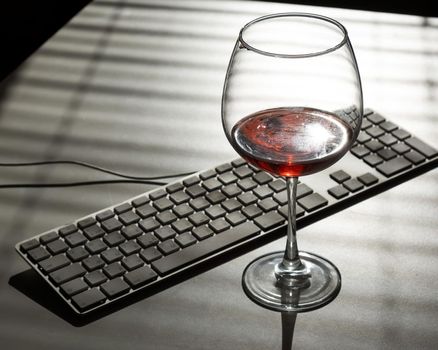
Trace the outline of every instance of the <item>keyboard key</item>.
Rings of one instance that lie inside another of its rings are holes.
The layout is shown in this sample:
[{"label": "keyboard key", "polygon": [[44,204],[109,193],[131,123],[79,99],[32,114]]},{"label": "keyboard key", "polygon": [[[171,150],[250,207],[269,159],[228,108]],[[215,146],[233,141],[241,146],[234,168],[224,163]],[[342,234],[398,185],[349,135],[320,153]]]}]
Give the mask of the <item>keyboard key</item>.
[{"label": "keyboard key", "polygon": [[67,282],[60,286],[60,289],[63,294],[69,297],[84,291],[88,289],[88,285],[80,278],[77,278],[77,279]]},{"label": "keyboard key", "polygon": [[181,233],[190,230],[193,226],[193,224],[187,219],[181,219],[173,223],[172,222],[172,227],[177,231],[175,232]]},{"label": "keyboard key", "polygon": [[207,170],[201,173],[199,176],[202,180],[204,180],[208,179],[217,175],[216,171],[214,169],[211,169]]},{"label": "keyboard key", "polygon": [[202,196],[207,192],[205,188],[201,187],[202,186],[195,184],[197,185],[193,185],[187,188],[186,191],[192,198],[196,198]]},{"label": "keyboard key", "polygon": [[212,204],[216,204],[221,202],[226,199],[226,197],[222,192],[218,191],[214,191],[214,192],[209,193],[206,195],[206,199]]},{"label": "keyboard key", "polygon": [[242,205],[237,199],[233,198],[225,201],[221,204],[224,209],[228,212],[231,212],[239,209],[243,206]]},{"label": "keyboard key", "polygon": [[122,223],[115,218],[111,218],[107,220],[106,220],[101,223],[102,227],[106,232],[110,232],[118,230],[122,228],[123,227]]},{"label": "keyboard key", "polygon": [[59,239],[55,241],[53,241],[51,242],[46,245],[47,250],[53,255],[56,255],[61,253],[67,251],[69,247],[67,245],[65,242]]},{"label": "keyboard key", "polygon": [[88,251],[92,254],[100,253],[100,252],[105,250],[106,248],[107,250],[107,245],[100,239],[95,239],[95,240],[87,242],[85,246]]},{"label": "keyboard key", "polygon": [[115,278],[116,277],[122,276],[126,271],[118,262],[116,262],[106,266],[102,269],[105,274],[111,279]]},{"label": "keyboard key", "polygon": [[158,244],[157,246],[160,251],[165,255],[168,255],[177,251],[180,249],[178,245],[172,240],[171,239],[166,241],[165,241]]},{"label": "keyboard key", "polygon": [[328,192],[330,194],[335,198],[338,199],[344,198],[344,197],[348,196],[349,192],[346,188],[341,185],[343,184],[340,184],[336,186],[329,189]]},{"label": "keyboard key", "polygon": [[170,185],[167,186],[166,189],[168,193],[173,193],[182,190],[184,188],[183,184],[178,182],[179,183],[174,183]]},{"label": "keyboard key", "polygon": [[216,167],[215,169],[219,174],[230,171],[232,169],[232,165],[229,163],[224,163],[226,164],[222,164]]},{"label": "keyboard key", "polygon": [[149,198],[152,200],[156,200],[160,198],[165,197],[167,194],[166,190],[163,188],[156,190],[149,194]]},{"label": "keyboard key", "polygon": [[177,236],[175,240],[181,247],[182,248],[184,248],[191,245],[196,243],[197,241],[195,237],[189,232],[186,232]]},{"label": "keyboard key", "polygon": [[154,207],[158,209],[159,211],[163,211],[171,208],[175,205],[173,203],[170,199],[166,198],[160,198],[153,203]]},{"label": "keyboard key", "polygon": [[49,275],[51,279],[56,285],[60,285],[83,275],[87,272],[86,271],[79,263],[75,263],[75,264],[70,265],[57,270],[53,272]]},{"label": "keyboard key", "polygon": [[194,211],[192,207],[188,204],[187,203],[179,205],[173,209],[173,211],[179,218],[185,217],[193,213]]},{"label": "keyboard key", "polygon": [[371,136],[365,132],[361,132],[358,136],[356,140],[358,143],[362,144],[367,142],[371,140]]},{"label": "keyboard key", "polygon": [[76,226],[72,224],[64,227],[63,227],[58,231],[61,236],[63,237],[72,233],[76,232],[78,230]]},{"label": "keyboard key", "polygon": [[378,113],[374,113],[372,114],[367,116],[367,119],[371,122],[375,124],[379,124],[385,121],[385,118],[379,114]]},{"label": "keyboard key", "polygon": [[141,246],[135,241],[133,240],[122,243],[119,247],[120,251],[126,256],[136,253],[137,253],[141,250]]},{"label": "keyboard key", "polygon": [[201,212],[197,212],[189,216],[189,220],[196,226],[198,226],[202,225],[206,223],[210,220],[208,216]]},{"label": "keyboard key", "polygon": [[67,251],[67,255],[72,262],[76,262],[82,260],[88,256],[89,254],[89,253],[84,247],[80,246],[78,246]]},{"label": "keyboard key", "polygon": [[[370,153],[368,149],[365,147],[361,145],[357,145],[359,146],[356,146],[351,149],[351,153],[357,157],[360,158],[362,158]],[[371,142],[370,140],[369,142]]]},{"label": "keyboard key", "polygon": [[152,263],[153,268],[161,275],[163,276],[168,274],[179,268],[183,267],[205,257],[213,254],[234,244],[254,236],[260,233],[260,229],[255,224],[247,222],[229,230],[181,250]]},{"label": "keyboard key", "polygon": [[377,177],[370,173],[366,173],[358,177],[358,180],[364,184],[365,186],[369,186],[374,184],[378,182],[379,179]]},{"label": "keyboard key", "polygon": [[317,193],[313,193],[309,195],[298,200],[298,202],[307,212],[311,212],[324,206],[328,204],[328,201],[324,197]]},{"label": "keyboard key", "polygon": [[273,180],[272,176],[268,174],[267,173],[262,171],[253,176],[253,179],[258,183],[261,185],[267,184]]},{"label": "keyboard key", "polygon": [[383,162],[383,159],[377,155],[375,154],[371,154],[363,158],[364,161],[371,166],[374,167]]},{"label": "keyboard key", "polygon": [[121,278],[116,278],[118,279],[111,280],[101,285],[100,288],[103,292],[108,298],[112,299],[120,295],[127,293],[130,289],[129,285]]},{"label": "keyboard key", "polygon": [[351,176],[344,171],[343,170],[339,170],[335,172],[330,174],[329,176],[338,183],[341,183],[351,178]]},{"label": "keyboard key", "polygon": [[222,174],[219,177],[218,175],[218,180],[224,184],[225,185],[227,185],[237,181],[238,179],[238,177],[232,173],[230,172]]},{"label": "keyboard key", "polygon": [[242,210],[242,213],[248,217],[250,219],[252,219],[262,214],[263,213],[262,211],[257,205],[253,204],[246,207]]},{"label": "keyboard key", "polygon": [[102,237],[105,233],[105,231],[99,226],[95,224],[88,227],[83,230],[85,236],[90,240],[94,240],[94,239]]},{"label": "keyboard key", "polygon": [[[136,208],[145,204],[150,200],[145,196],[140,196],[132,201],[131,204]],[[180,185],[178,184],[174,184],[174,186]]]},{"label": "keyboard key", "polygon": [[110,247],[118,246],[121,243],[125,241],[125,238],[118,232],[114,232],[107,234],[103,239],[103,241]]},{"label": "keyboard key", "polygon": [[160,226],[160,224],[153,218],[148,218],[139,222],[139,227],[145,232],[147,232],[152,231]]},{"label": "keyboard key", "polygon": [[130,225],[135,223],[139,221],[140,220],[140,216],[139,216],[135,213],[131,211],[127,211],[119,215],[119,220],[125,225]]},{"label": "keyboard key", "polygon": [[147,248],[155,245],[158,244],[159,240],[151,233],[147,233],[141,236],[142,237],[137,238],[137,241],[143,248]]},{"label": "keyboard key", "polygon": [[262,200],[257,204],[263,211],[268,212],[277,208],[278,207],[278,203],[271,198],[266,198]]},{"label": "keyboard key", "polygon": [[[258,197],[261,199],[271,196],[274,192],[268,185],[263,185],[265,186],[261,186],[253,190],[253,193]],[[260,173],[258,174],[262,174],[264,173]]]},{"label": "keyboard key", "polygon": [[235,167],[236,167],[236,168],[245,164],[246,164],[245,160],[242,158],[238,158],[234,160],[230,163]]},{"label": "keyboard key", "polygon": [[374,126],[367,129],[366,132],[367,133],[374,138],[377,138],[385,134],[385,131],[381,129],[381,128],[377,126]]},{"label": "keyboard key", "polygon": [[361,126],[361,130],[366,130],[366,129],[371,127],[373,125],[369,120],[365,119],[363,119],[362,122]]},{"label": "keyboard key", "polygon": [[[64,238],[66,243],[68,243],[69,246],[74,247],[84,244],[86,241],[87,243],[87,239],[82,233],[78,232],[76,232],[74,233],[69,235]],[[58,249],[66,249],[64,248],[65,242],[64,244],[60,243],[56,243],[60,246],[59,247]],[[57,241],[53,242],[50,244],[57,242]],[[58,241],[61,242],[63,241]]]},{"label": "keyboard key", "polygon": [[119,205],[115,207],[114,208],[114,212],[119,215],[123,213],[131,210],[132,208],[132,206],[128,203],[124,203]]},{"label": "keyboard key", "polygon": [[385,121],[379,125],[381,128],[387,132],[391,132],[397,129],[399,127],[393,123],[389,121]]},{"label": "keyboard key", "polygon": [[312,193],[313,191],[311,188],[303,183],[299,183],[297,187],[297,193],[296,195],[298,199],[302,197],[306,196]]},{"label": "keyboard key", "polygon": [[155,232],[155,235],[162,241],[164,241],[175,237],[176,236],[176,232],[172,227],[168,226],[158,228]]},{"label": "keyboard key", "polygon": [[191,186],[200,182],[200,180],[197,175],[190,177],[184,180],[183,183],[186,187],[187,187]]},{"label": "keyboard key", "polygon": [[101,304],[105,302],[106,298],[104,294],[94,287],[93,289],[91,289],[76,295],[72,297],[72,301],[73,303],[79,310],[84,311],[93,307]]},{"label": "keyboard key", "polygon": [[377,152],[377,153],[381,158],[385,160],[389,160],[396,157],[397,156],[396,152],[391,149],[387,148],[385,148]]},{"label": "keyboard key", "polygon": [[218,233],[222,232],[226,230],[230,227],[230,224],[223,218],[219,218],[215,220],[214,220],[209,223],[209,227],[216,233]]},{"label": "keyboard key", "polygon": [[142,218],[144,219],[149,217],[155,214],[156,213],[156,209],[154,208],[149,204],[144,204],[136,209],[137,214]]},{"label": "keyboard key", "polygon": [[84,280],[92,287],[98,286],[99,285],[105,282],[108,278],[100,271],[94,271],[89,273],[84,276]]},{"label": "keyboard key", "polygon": [[210,206],[210,203],[204,198],[197,198],[192,200],[188,203],[196,210],[202,210]]},{"label": "keyboard key", "polygon": [[390,146],[398,142],[397,138],[390,134],[386,134],[380,137],[379,136],[379,141],[381,142],[386,146]]},{"label": "keyboard key", "polygon": [[237,184],[242,190],[247,191],[248,191],[258,186],[258,185],[255,181],[250,178],[245,178],[238,181]]},{"label": "keyboard key", "polygon": [[411,151],[405,154],[404,153],[404,157],[410,161],[412,163],[416,165],[421,163],[425,161],[426,159],[423,155],[415,151]]},{"label": "keyboard key", "polygon": [[96,215],[96,219],[101,222],[102,221],[106,220],[114,216],[115,215],[113,211],[111,210],[106,210],[102,212],[101,212]]},{"label": "keyboard key", "polygon": [[105,264],[101,257],[97,256],[91,256],[87,258],[86,258],[82,263],[85,268],[89,271],[91,271],[102,268]]},{"label": "keyboard key", "polygon": [[285,220],[283,216],[274,211],[272,211],[264,215],[258,217],[253,221],[265,232],[279,225],[280,224],[284,223]]},{"label": "keyboard key", "polygon": [[202,186],[208,191],[211,192],[218,189],[222,187],[222,183],[214,177],[203,182]]},{"label": "keyboard key", "polygon": [[411,150],[411,148],[404,143],[399,142],[391,147],[393,150],[399,154],[403,154]]},{"label": "keyboard key", "polygon": [[44,260],[39,262],[39,265],[43,273],[47,274],[61,268],[70,264],[71,263],[64,254],[60,254]]},{"label": "keyboard key", "polygon": [[221,206],[217,204],[205,210],[205,212],[211,219],[215,219],[225,215],[226,214],[226,210],[221,207]]},{"label": "keyboard key", "polygon": [[142,259],[149,263],[162,257],[162,255],[155,247],[151,247],[144,250],[139,254]]},{"label": "keyboard key", "polygon": [[356,192],[362,189],[364,186],[361,182],[356,179],[352,179],[345,181],[343,184],[343,186],[349,190],[351,192]]},{"label": "keyboard key", "polygon": [[20,249],[22,252],[26,252],[39,246],[39,243],[37,239],[32,239],[25,242],[20,245]]},{"label": "keyboard key", "polygon": [[255,203],[259,200],[258,199],[254,194],[250,192],[247,192],[242,194],[237,197],[240,202],[245,206]]},{"label": "keyboard key", "polygon": [[144,262],[139,256],[135,255],[130,255],[121,261],[122,265],[129,271],[133,270],[144,265]]},{"label": "keyboard key", "polygon": [[417,151],[425,156],[430,159],[438,155],[438,151],[425,143],[417,138],[416,137],[412,137],[405,140],[406,145],[407,144]]},{"label": "keyboard key", "polygon": [[378,166],[377,165],[377,170],[387,177],[389,177],[397,174],[412,167],[412,165],[407,159],[400,157],[393,159]]},{"label": "keyboard key", "polygon": [[233,173],[238,176],[238,177],[242,179],[243,178],[247,177],[253,174],[252,168],[251,170],[247,165],[245,165],[240,167],[239,167],[233,170]]},{"label": "keyboard key", "polygon": [[199,240],[203,240],[209,237],[213,236],[214,232],[208,227],[206,226],[202,226],[195,228],[193,231],[193,235]]},{"label": "keyboard key", "polygon": [[232,226],[236,226],[246,221],[247,218],[239,211],[235,212],[234,212],[225,216],[225,218]]},{"label": "keyboard key", "polygon": [[122,253],[116,248],[112,248],[105,251],[100,254],[101,256],[108,264],[122,259],[124,257]]},{"label": "keyboard key", "polygon": [[146,266],[144,266],[128,273],[124,276],[125,281],[129,283],[130,286],[134,289],[151,282],[157,279],[158,276],[155,271],[154,271],[150,268]]},{"label": "keyboard key", "polygon": [[222,190],[222,192],[229,198],[237,196],[242,193],[242,191],[240,187],[237,187],[239,186],[235,184],[232,184],[225,186]]},{"label": "keyboard key", "polygon": [[41,236],[40,237],[40,242],[44,244],[46,244],[52,241],[53,241],[58,238],[58,234],[56,232],[52,231],[53,232],[50,232]]},{"label": "keyboard key", "polygon": [[77,224],[79,228],[83,229],[96,223],[96,220],[92,217],[87,217],[87,218],[80,220]]},{"label": "keyboard key", "polygon": [[273,196],[274,200],[278,202],[280,205],[284,205],[288,203],[288,199],[287,190],[283,190],[283,191],[277,193]]},{"label": "keyboard key", "polygon": [[140,236],[143,232],[138,226],[134,225],[129,225],[129,226],[122,228],[121,233],[129,240]]},{"label": "keyboard key", "polygon": [[170,210],[166,210],[168,211],[160,212],[160,213],[156,215],[157,220],[163,225],[165,225],[169,224],[178,219],[178,217]]},{"label": "keyboard key", "polygon": [[365,145],[370,151],[375,152],[376,152],[383,148],[384,146],[380,141],[376,140],[372,140],[366,143],[365,144]]},{"label": "keyboard key", "polygon": [[412,135],[405,130],[403,129],[398,129],[392,132],[392,134],[400,140],[403,140],[411,136]]},{"label": "keyboard key", "polygon": [[285,190],[286,188],[286,182],[282,179],[276,179],[268,184],[268,186],[274,190],[275,192],[279,192]]},{"label": "keyboard key", "polygon": [[169,197],[176,205],[181,204],[187,202],[191,199],[190,195],[185,192],[181,190],[170,195]]}]

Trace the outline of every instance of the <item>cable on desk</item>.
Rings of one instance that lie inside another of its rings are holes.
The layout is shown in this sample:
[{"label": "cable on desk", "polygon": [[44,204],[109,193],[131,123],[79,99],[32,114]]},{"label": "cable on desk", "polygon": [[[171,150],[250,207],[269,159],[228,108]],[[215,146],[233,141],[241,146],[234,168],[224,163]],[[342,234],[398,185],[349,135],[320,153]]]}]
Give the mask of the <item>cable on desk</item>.
[{"label": "cable on desk", "polygon": [[162,186],[168,183],[161,181],[155,181],[157,180],[181,177],[193,174],[195,172],[189,172],[148,177],[137,176],[129,175],[81,161],[69,160],[54,160],[52,161],[25,162],[21,163],[0,163],[0,167],[20,167],[35,166],[65,164],[81,166],[116,176],[124,178],[129,180],[105,180],[87,181],[58,183],[38,183],[8,184],[0,184],[0,189],[9,188],[38,188],[49,187],[53,188],[58,187],[73,187],[95,185],[117,183],[129,183],[155,185]]}]

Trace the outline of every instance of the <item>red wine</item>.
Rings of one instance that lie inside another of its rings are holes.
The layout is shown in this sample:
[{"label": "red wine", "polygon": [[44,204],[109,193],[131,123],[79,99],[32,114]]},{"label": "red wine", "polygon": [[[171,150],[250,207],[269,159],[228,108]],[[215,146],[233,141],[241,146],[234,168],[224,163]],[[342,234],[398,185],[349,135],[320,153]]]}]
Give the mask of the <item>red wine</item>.
[{"label": "red wine", "polygon": [[244,159],[260,168],[276,175],[288,177],[293,177],[311,174],[327,168],[338,160],[348,151],[352,138],[353,133],[350,126],[334,114],[320,110],[304,107],[285,107],[263,110],[250,115],[240,120],[233,128],[231,134],[233,147]]}]

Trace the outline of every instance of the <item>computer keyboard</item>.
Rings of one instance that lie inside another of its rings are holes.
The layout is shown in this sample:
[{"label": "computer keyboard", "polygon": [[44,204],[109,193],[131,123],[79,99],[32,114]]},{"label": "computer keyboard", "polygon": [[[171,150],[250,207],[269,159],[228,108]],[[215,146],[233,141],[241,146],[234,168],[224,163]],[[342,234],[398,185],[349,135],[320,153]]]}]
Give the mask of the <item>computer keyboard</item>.
[{"label": "computer keyboard", "polygon": [[[77,314],[84,314],[106,306],[163,280],[212,261],[230,251],[242,249],[252,243],[265,243],[286,233],[287,199],[285,181],[258,170],[241,159],[236,159],[154,190],[80,219],[73,223],[40,234],[16,244],[16,250]],[[303,227],[436,167],[438,163],[438,151],[379,114],[366,108],[360,134],[353,148],[343,159],[325,171],[303,178],[298,186],[297,227]]]}]

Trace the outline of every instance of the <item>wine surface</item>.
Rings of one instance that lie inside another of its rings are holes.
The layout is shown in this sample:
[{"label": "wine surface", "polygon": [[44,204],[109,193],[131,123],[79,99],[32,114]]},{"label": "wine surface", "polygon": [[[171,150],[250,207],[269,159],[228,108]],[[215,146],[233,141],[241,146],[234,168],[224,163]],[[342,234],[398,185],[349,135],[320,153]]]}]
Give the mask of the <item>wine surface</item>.
[{"label": "wine surface", "polygon": [[283,107],[264,110],[252,114],[240,120],[233,128],[231,133],[232,145],[241,156],[249,162],[264,170],[277,175],[288,177],[293,177],[311,174],[323,170],[337,161],[348,151],[353,135],[351,128],[337,116],[332,113],[306,107]]}]

